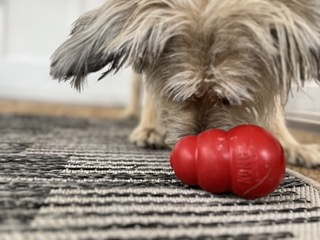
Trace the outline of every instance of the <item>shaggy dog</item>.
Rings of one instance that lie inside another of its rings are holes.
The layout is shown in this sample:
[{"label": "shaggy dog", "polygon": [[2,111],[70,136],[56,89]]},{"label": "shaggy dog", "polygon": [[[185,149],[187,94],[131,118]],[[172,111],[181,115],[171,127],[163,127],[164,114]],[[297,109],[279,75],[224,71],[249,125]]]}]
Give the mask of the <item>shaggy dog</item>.
[{"label": "shaggy dog", "polygon": [[[81,89],[87,75],[106,67],[106,71],[101,78],[122,68],[130,65],[134,71],[135,87],[137,92],[139,83],[143,80],[146,90],[146,100],[142,112],[140,123],[129,138],[140,147],[173,147],[177,140],[186,135],[195,134],[210,128],[228,129],[241,124],[257,124],[271,131],[285,147],[287,162],[312,167],[320,164],[320,145],[302,145],[295,140],[286,127],[283,109],[292,87],[300,88],[306,80],[319,81],[320,75],[320,1],[316,0],[109,0],[104,5],[81,16],[74,25],[70,38],[63,43],[52,56],[51,75],[57,80],[70,80],[77,89]],[[136,108],[136,100],[134,100],[131,110]]]}]

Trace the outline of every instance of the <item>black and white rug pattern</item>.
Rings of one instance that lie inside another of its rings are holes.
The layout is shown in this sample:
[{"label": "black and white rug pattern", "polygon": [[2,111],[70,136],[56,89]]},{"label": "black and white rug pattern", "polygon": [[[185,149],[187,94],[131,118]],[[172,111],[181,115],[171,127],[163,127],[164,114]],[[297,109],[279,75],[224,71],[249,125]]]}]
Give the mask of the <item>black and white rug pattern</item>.
[{"label": "black and white rug pattern", "polygon": [[78,119],[57,117],[24,116],[18,115],[0,115],[0,240],[22,239],[31,239],[138,239],[217,239],[221,240],[268,239],[294,239],[315,240],[320,239],[320,188],[316,183],[289,171],[281,187],[268,197],[251,201],[240,199],[231,195],[213,195],[196,188],[191,188],[180,183],[175,177],[168,160],[169,150],[149,150],[137,148],[127,141],[127,136],[136,123],[132,121],[112,121],[93,119]]}]

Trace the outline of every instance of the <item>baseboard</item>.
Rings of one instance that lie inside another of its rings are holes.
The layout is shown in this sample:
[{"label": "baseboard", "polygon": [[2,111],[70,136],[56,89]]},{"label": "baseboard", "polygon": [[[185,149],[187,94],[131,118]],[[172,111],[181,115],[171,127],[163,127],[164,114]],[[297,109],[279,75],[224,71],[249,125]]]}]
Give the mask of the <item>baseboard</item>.
[{"label": "baseboard", "polygon": [[288,111],[286,115],[287,123],[289,127],[295,128],[303,130],[310,131],[317,133],[320,133],[320,113],[313,112],[295,111]]}]

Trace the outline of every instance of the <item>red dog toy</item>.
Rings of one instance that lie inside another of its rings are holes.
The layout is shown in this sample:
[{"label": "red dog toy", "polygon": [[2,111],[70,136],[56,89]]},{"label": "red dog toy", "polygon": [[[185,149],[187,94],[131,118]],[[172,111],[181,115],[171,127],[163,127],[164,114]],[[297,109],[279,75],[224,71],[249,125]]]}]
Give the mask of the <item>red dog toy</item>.
[{"label": "red dog toy", "polygon": [[262,128],[254,125],[243,125],[234,128],[227,132],[220,130],[208,130],[196,136],[188,136],[181,139],[176,145],[170,156],[170,160],[171,166],[174,170],[177,177],[184,183],[190,185],[197,185],[208,192],[217,193],[231,192],[238,196],[248,199],[253,199],[266,196],[271,193],[279,186],[283,179],[285,174],[285,158],[282,146],[271,134]]}]

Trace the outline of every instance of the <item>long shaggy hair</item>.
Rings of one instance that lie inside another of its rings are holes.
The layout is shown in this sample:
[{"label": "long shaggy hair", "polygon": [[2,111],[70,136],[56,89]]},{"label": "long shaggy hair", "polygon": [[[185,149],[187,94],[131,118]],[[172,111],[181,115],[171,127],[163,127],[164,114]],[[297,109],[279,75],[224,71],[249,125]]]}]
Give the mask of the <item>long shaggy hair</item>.
[{"label": "long shaggy hair", "polygon": [[130,139],[142,145],[174,145],[177,140],[183,136],[198,133],[209,128],[228,129],[240,124],[258,124],[272,131],[286,148],[288,161],[294,163],[302,163],[308,166],[314,166],[320,163],[320,147],[316,145],[301,145],[290,135],[284,123],[283,109],[292,86],[299,88],[308,80],[320,81],[320,1],[315,0],[153,0],[109,0],[102,6],[83,15],[75,22],[70,38],[63,43],[52,56],[51,74],[55,79],[70,80],[77,89],[81,89],[88,74],[107,67],[101,78],[124,67],[131,66],[136,73],[143,76],[150,102],[143,114],[140,124]]}]

